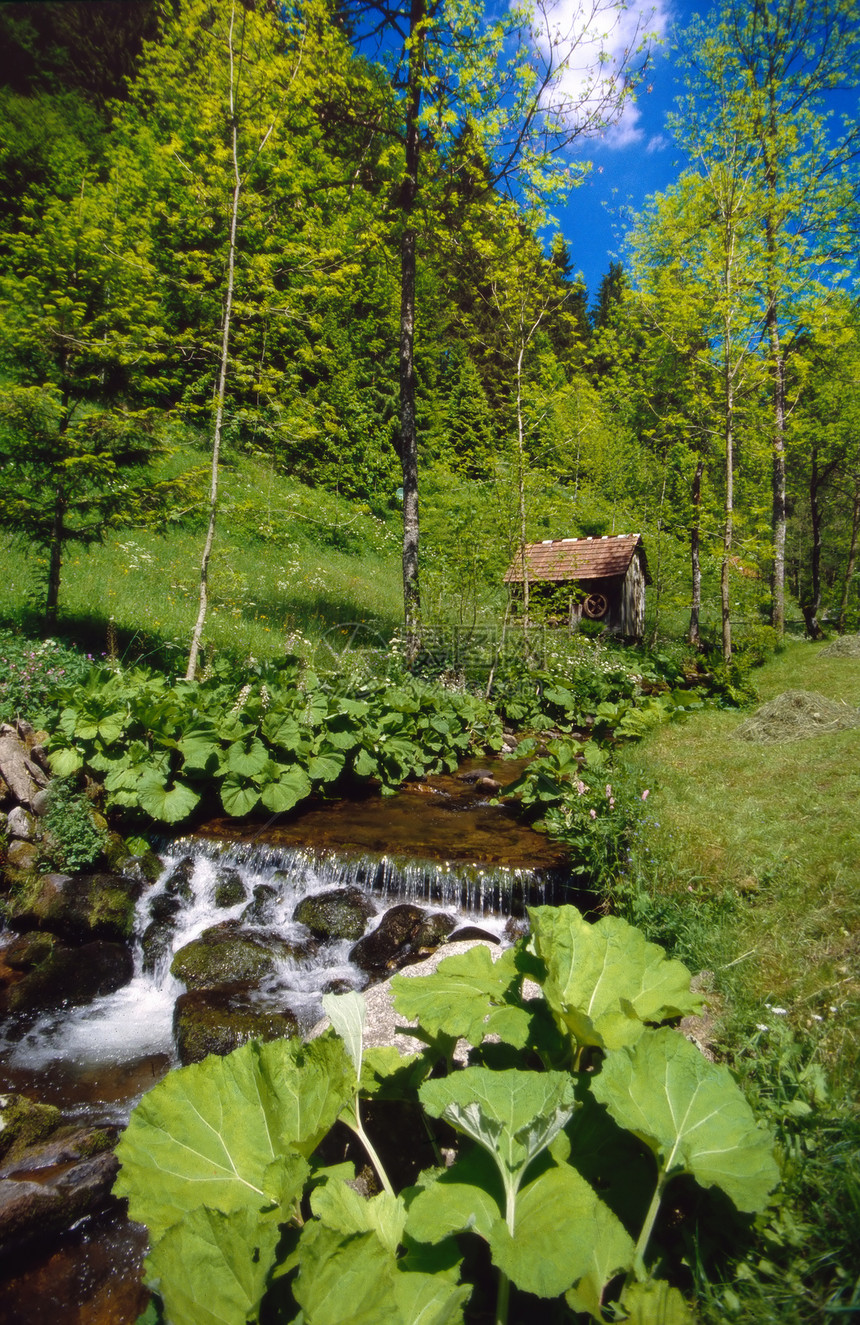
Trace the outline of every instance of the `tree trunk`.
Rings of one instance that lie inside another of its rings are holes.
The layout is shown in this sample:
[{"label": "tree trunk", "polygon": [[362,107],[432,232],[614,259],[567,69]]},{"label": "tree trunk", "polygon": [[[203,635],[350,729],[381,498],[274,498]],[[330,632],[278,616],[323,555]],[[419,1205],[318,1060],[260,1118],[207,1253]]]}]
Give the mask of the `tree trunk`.
[{"label": "tree trunk", "polygon": [[821,476],[818,463],[818,446],[813,443],[810,462],[809,498],[812,540],[810,563],[810,591],[808,596],[804,596],[801,607],[808,636],[815,641],[824,638],[824,633],[818,620],[821,602],[821,572],[822,518],[820,496],[820,484]]},{"label": "tree trunk", "polygon": [[729,360],[727,355],[725,374],[725,516],[721,581],[722,655],[725,666],[730,663],[732,654],[730,607],[730,561],[733,533],[733,403],[734,389]]},{"label": "tree trunk", "polygon": [[852,516],[852,526],[848,559],[844,578],[838,625],[838,633],[845,634],[847,611],[851,584],[854,576],[858,550],[858,541],[860,541],[860,475],[858,475],[853,501]]},{"label": "tree trunk", "polygon": [[45,609],[44,626],[46,634],[51,634],[55,631],[57,623],[58,603],[61,575],[61,567],[64,536],[64,519],[66,507],[65,489],[58,483],[56,490],[52,518],[49,549],[49,565]]},{"label": "tree trunk", "polygon": [[230,31],[230,58],[231,70],[230,93],[230,112],[232,124],[232,154],[234,181],[231,213],[227,284],[222,334],[219,375],[216,396],[216,410],[212,453],[208,526],[201,563],[198,616],[193,630],[185,680],[193,680],[196,673],[200,645],[208,607],[208,572],[215,532],[218,496],[220,449],[228,364],[235,267],[236,242],[241,181],[238,156],[238,129],[234,102],[233,61],[233,18],[231,14]]},{"label": "tree trunk", "polygon": [[700,622],[701,600],[700,528],[701,514],[701,487],[704,468],[704,459],[700,458],[697,464],[691,489],[691,499],[693,514],[690,529],[691,591],[690,620],[688,630],[688,644],[697,649],[701,649]]},{"label": "tree trunk", "polygon": [[404,175],[400,196],[400,207],[403,227],[401,239],[401,298],[399,344],[400,435],[399,443],[403,491],[403,552],[402,557],[406,643],[407,658],[413,657],[418,647],[420,600],[418,565],[419,545],[418,462],[417,428],[416,424],[414,347],[416,292],[416,236],[414,212],[419,182],[420,143],[419,118],[421,100],[422,28],[425,15],[425,0],[412,0],[410,14],[410,36],[408,78],[406,97],[406,131]]},{"label": "tree trunk", "polygon": [[772,624],[779,638],[783,638],[785,627],[785,563],[786,515],[785,422],[785,364],[782,356],[777,318],[776,299],[775,293],[770,301],[767,321],[769,334],[773,385],[772,493]]},{"label": "tree trunk", "polygon": [[526,630],[529,624],[529,586],[528,565],[526,553],[527,525],[526,496],[526,469],[522,391],[522,372],[525,349],[525,342],[521,339],[516,362],[516,402],[518,481],[518,506],[520,541],[520,549],[523,590],[523,625]]}]

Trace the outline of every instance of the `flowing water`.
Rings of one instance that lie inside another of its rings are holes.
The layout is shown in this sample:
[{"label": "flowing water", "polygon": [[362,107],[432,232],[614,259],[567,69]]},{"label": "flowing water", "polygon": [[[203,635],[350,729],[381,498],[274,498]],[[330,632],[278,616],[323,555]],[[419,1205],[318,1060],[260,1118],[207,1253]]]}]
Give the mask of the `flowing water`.
[{"label": "flowing water", "polygon": [[[473,788],[453,779],[437,779],[425,790],[390,798],[315,807],[285,823],[239,828],[232,822],[215,822],[195,838],[174,840],[160,851],[165,866],[160,880],[145,891],[137,904],[134,978],[123,989],[85,1005],[45,1015],[25,1030],[0,1029],[0,1090],[15,1090],[61,1107],[65,1118],[93,1125],[123,1124],[135,1102],[177,1062],[173,1031],[174,1005],[185,987],[169,971],[174,953],[213,926],[235,921],[247,935],[278,936],[278,958],[249,996],[272,1008],[289,1008],[305,1031],[319,1019],[324,988],[364,988],[368,978],[350,959],[351,941],[308,942],[308,930],[292,918],[301,899],[337,888],[358,887],[373,900],[377,913],[367,924],[371,930],[391,905],[406,901],[453,916],[459,926],[472,924],[502,939],[506,920],[529,903],[561,900],[566,877],[557,851],[498,807],[479,800]],[[136,1319],[140,1295],[124,1287],[122,1300],[111,1296],[110,1263],[115,1262],[114,1287],[135,1282],[141,1253],[140,1236],[114,1219],[94,1219],[57,1242],[42,1259],[34,1252],[0,1283],[0,1319],[31,1325],[48,1318],[123,1325]],[[217,891],[227,877],[233,889],[229,905],[218,905]],[[154,914],[168,917],[151,944]],[[50,1315],[59,1302],[64,1314]]]}]

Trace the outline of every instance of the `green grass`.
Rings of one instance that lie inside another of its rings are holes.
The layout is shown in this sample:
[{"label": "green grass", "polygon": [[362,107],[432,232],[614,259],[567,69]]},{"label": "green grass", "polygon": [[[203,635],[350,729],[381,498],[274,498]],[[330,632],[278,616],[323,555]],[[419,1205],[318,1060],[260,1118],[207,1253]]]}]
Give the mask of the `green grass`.
[{"label": "green grass", "polygon": [[[659,730],[628,757],[628,764],[652,785],[649,851],[660,867],[652,867],[651,889],[695,903],[729,897],[735,906],[726,959],[737,964],[735,984],[750,1001],[789,1003],[800,1019],[855,1005],[860,993],[860,816],[860,737],[856,730],[771,745],[750,744],[734,735],[746,715],[730,711],[709,711]],[[754,674],[762,701],[792,687],[813,690],[860,705],[860,669],[855,658],[820,659],[821,645],[793,643]],[[840,1016],[832,1053],[839,1058],[852,1033]]]},{"label": "green grass", "polygon": [[[624,758],[627,767],[650,786],[648,811],[618,903],[687,962],[711,970],[713,1041],[742,1080],[757,1109],[776,1130],[784,1160],[784,1187],[739,1270],[728,1269],[726,1283],[701,1281],[699,1302],[705,1321],[787,1325],[860,1315],[860,1116],[857,1109],[860,1079],[860,733],[856,730],[774,745],[751,745],[735,736],[745,713],[706,711],[657,730]],[[856,658],[821,658],[822,645],[793,642],[753,674],[762,703],[789,689],[813,690],[860,705],[860,670]]]},{"label": "green grass", "polygon": [[[314,642],[339,622],[365,621],[387,638],[403,616],[398,517],[381,518],[356,504],[276,476],[270,469],[243,460],[224,470],[218,529],[209,573],[209,612],[203,644],[207,649],[263,658],[282,654],[299,636]],[[109,649],[109,621],[114,623],[119,651],[133,657],[184,655],[197,612],[200,559],[204,535],[201,519],[181,523],[166,523],[161,532],[151,528],[114,531],[103,544],[89,549],[68,546],[61,587],[59,633],[73,637],[98,656]],[[0,587],[0,620],[35,625],[40,575],[44,569],[37,558],[6,542],[3,548],[4,575]]]}]

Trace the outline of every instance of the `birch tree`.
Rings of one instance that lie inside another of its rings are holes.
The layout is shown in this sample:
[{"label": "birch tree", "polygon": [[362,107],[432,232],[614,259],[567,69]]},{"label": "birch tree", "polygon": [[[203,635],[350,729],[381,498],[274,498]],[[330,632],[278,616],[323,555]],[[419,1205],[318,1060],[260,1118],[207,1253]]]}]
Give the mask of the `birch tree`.
[{"label": "birch tree", "polygon": [[803,329],[803,310],[812,295],[824,299],[856,270],[857,153],[860,148],[860,128],[854,115],[837,127],[829,112],[828,94],[857,85],[860,68],[860,12],[851,0],[724,0],[713,14],[695,21],[681,39],[680,70],[687,89],[674,124],[676,135],[693,158],[707,156],[709,142],[732,134],[754,151],[755,171],[748,200],[755,216],[763,259],[760,304],[770,372],[772,477],[772,623],[781,637],[785,622],[786,441],[787,423],[785,355],[795,336]]}]

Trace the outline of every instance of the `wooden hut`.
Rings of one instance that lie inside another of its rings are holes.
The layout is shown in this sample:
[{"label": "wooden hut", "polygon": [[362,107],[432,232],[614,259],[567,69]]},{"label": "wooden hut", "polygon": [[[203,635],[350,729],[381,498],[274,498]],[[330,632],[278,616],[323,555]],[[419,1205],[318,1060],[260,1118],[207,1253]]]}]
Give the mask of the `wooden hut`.
[{"label": "wooden hut", "polygon": [[[549,614],[575,630],[583,618],[603,623],[608,632],[631,641],[640,641],[644,632],[645,588],[651,581],[641,534],[558,539],[529,544],[515,558],[504,577],[514,595],[521,598],[525,564],[530,600],[535,606],[552,596]],[[570,591],[559,593],[565,587]]]}]

